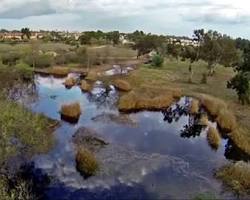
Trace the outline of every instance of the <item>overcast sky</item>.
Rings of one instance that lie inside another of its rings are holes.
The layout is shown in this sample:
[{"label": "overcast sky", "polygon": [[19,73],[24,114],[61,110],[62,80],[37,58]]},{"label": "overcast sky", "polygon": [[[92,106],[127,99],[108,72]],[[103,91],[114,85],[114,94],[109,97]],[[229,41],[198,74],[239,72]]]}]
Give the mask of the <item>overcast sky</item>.
[{"label": "overcast sky", "polygon": [[89,30],[96,30],[98,29],[106,31],[111,30],[117,30],[125,32],[130,32],[138,29],[154,33],[173,35],[182,35],[191,36],[193,30],[198,28],[213,29],[226,33],[234,37],[241,37],[250,38],[250,0],[0,0],[0,28],[15,29],[19,29],[22,27],[29,27],[37,30],[41,29],[60,30],[76,30],[80,31]]}]

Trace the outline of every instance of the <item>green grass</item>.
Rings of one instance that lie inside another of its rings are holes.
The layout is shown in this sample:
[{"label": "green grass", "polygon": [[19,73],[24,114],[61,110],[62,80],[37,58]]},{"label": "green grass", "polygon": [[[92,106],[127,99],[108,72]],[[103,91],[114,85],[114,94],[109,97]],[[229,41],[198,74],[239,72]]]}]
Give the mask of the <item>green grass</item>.
[{"label": "green grass", "polygon": [[54,142],[52,131],[55,124],[55,122],[41,115],[34,114],[29,111],[21,106],[17,104],[4,99],[2,96],[0,99],[0,134],[1,139],[0,142],[0,161],[2,162],[19,152],[18,145],[14,145],[11,141],[16,138],[23,146],[27,147],[29,153],[33,154],[38,153],[43,153],[48,151],[52,146]]}]

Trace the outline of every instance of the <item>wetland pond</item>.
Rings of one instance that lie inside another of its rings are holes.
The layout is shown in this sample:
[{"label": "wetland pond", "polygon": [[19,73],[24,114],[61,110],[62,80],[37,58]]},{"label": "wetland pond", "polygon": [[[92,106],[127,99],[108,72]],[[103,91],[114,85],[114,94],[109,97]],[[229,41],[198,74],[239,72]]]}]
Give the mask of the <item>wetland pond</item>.
[{"label": "wetland pond", "polygon": [[[100,80],[96,82],[91,92],[84,94],[78,86],[67,89],[63,86],[64,78],[55,78],[51,76],[44,77],[36,75],[32,94],[24,95],[18,100],[35,113],[41,113],[50,118],[60,121],[60,125],[55,132],[55,145],[47,154],[37,155],[32,158],[32,167],[31,171],[43,184],[42,177],[46,176],[49,180],[39,188],[43,199],[161,199],[174,199],[192,198],[200,193],[209,193],[222,198],[232,198],[233,194],[225,190],[220,182],[214,178],[214,171],[232,160],[237,160],[237,154],[228,140],[223,139],[219,148],[215,150],[209,146],[206,135],[207,127],[194,125],[195,118],[188,113],[191,98],[184,97],[167,109],[160,112],[142,112],[127,114],[119,113],[116,106],[119,94],[113,86],[105,87]],[[76,169],[74,136],[79,127],[83,130],[92,130],[105,140],[108,144],[96,153],[96,158],[100,164],[100,168],[96,175],[85,179]],[[77,123],[71,123],[61,120],[60,109],[63,103],[80,102],[82,113]],[[217,123],[210,122],[215,128]]]}]

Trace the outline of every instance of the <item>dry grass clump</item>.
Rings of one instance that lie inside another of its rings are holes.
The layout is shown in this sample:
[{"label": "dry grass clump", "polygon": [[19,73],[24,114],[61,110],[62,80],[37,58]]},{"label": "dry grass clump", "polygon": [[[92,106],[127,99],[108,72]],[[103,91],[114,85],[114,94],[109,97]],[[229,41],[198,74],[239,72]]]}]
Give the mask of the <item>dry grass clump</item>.
[{"label": "dry grass clump", "polygon": [[131,91],[133,92],[131,92],[127,94],[122,96],[119,100],[118,107],[120,111],[128,111],[132,110],[136,108],[137,97],[135,93],[136,92]]},{"label": "dry grass clump", "polygon": [[174,99],[173,95],[169,94],[162,95],[157,97],[148,97],[140,96],[137,94],[133,92],[128,93],[130,94],[124,95],[122,96],[119,101],[118,107],[120,111],[125,112],[129,112],[145,110],[160,110],[168,107],[173,103],[175,99]]},{"label": "dry grass clump", "polygon": [[77,152],[76,157],[76,167],[79,172],[86,178],[91,176],[96,175],[97,172],[99,167],[98,163],[94,155],[88,150],[84,148],[80,148]]},{"label": "dry grass clump", "polygon": [[207,114],[202,114],[199,120],[199,125],[206,126],[210,125],[209,124],[209,122]]},{"label": "dry grass clump", "polygon": [[199,111],[199,101],[195,99],[192,99],[190,106],[190,113],[193,114],[197,114]]},{"label": "dry grass clump", "polygon": [[216,117],[216,121],[221,129],[226,132],[230,132],[236,129],[237,128],[237,124],[236,119],[234,115],[231,111],[229,111],[227,104],[223,101],[219,99],[208,95],[202,94],[197,96],[200,99],[201,103],[209,113],[210,114],[214,117]]},{"label": "dry grass clump", "polygon": [[238,194],[250,194],[250,163],[246,163],[246,162],[241,161],[236,163],[228,165],[222,168],[218,171],[216,173],[216,177],[222,180],[224,183],[225,184],[232,189]]},{"label": "dry grass clump", "polygon": [[221,138],[219,133],[217,129],[211,126],[210,126],[207,133],[207,139],[209,144],[213,149],[217,150],[219,147],[221,143]]},{"label": "dry grass clump", "polygon": [[175,99],[176,97],[177,99],[182,97],[182,90],[178,88],[171,88],[173,89],[168,89],[170,93],[171,91],[171,93]]},{"label": "dry grass clump", "polygon": [[243,128],[238,128],[236,129],[232,132],[227,134],[227,135],[235,144],[236,145],[242,150],[246,153],[250,155],[250,142],[249,131]]},{"label": "dry grass clump", "polygon": [[75,103],[62,105],[61,110],[61,114],[64,119],[73,119],[71,120],[75,119],[78,120],[81,114],[81,108],[79,103],[77,102]]},{"label": "dry grass clump", "polygon": [[86,92],[90,92],[92,90],[92,86],[85,80],[82,80],[81,83],[80,87],[82,91]]},{"label": "dry grass clump", "polygon": [[49,73],[55,76],[67,76],[69,74],[70,70],[66,67],[65,67],[55,66],[57,67],[53,67],[49,69]]},{"label": "dry grass clump", "polygon": [[200,99],[202,106],[204,106],[209,113],[213,116],[217,117],[219,114],[221,110],[226,110],[227,108],[227,106],[225,102],[217,98],[213,97],[209,95],[201,94],[202,95],[198,95],[199,100]]},{"label": "dry grass clump", "polygon": [[130,84],[124,80],[118,79],[116,80],[115,80],[113,84],[118,90],[127,92],[132,90],[132,88]]},{"label": "dry grass clump", "polygon": [[89,73],[88,71],[86,78],[85,79],[89,81],[93,81],[93,82],[98,80],[98,74],[94,71],[90,71]]},{"label": "dry grass clump", "polygon": [[64,83],[65,87],[69,89],[73,87],[76,83],[76,80],[72,77],[68,78],[67,78]]},{"label": "dry grass clump", "polygon": [[216,120],[220,128],[225,132],[230,132],[236,129],[237,127],[236,117],[235,117],[233,113],[226,109],[221,109]]}]

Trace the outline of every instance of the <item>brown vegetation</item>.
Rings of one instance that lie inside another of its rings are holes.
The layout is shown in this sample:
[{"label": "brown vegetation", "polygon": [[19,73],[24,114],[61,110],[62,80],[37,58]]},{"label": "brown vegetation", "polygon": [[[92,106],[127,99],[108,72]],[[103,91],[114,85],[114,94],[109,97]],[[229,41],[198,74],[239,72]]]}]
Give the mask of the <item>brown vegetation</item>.
[{"label": "brown vegetation", "polygon": [[73,77],[69,77],[71,78],[67,78],[64,83],[65,87],[69,89],[73,87],[74,85],[75,87],[76,81]]},{"label": "brown vegetation", "polygon": [[209,124],[209,122],[207,114],[202,114],[199,121],[199,125],[206,126],[210,125]]},{"label": "brown vegetation", "polygon": [[210,126],[207,133],[207,139],[209,144],[212,148],[217,150],[219,147],[221,142],[221,138],[219,133],[217,129],[211,126]]},{"label": "brown vegetation", "polygon": [[198,114],[199,110],[199,101],[195,99],[192,99],[190,106],[190,113],[193,114]]},{"label": "brown vegetation", "polygon": [[118,80],[115,80],[113,84],[118,90],[128,92],[129,90],[130,92],[132,88],[130,84],[124,80],[116,79]]},{"label": "brown vegetation", "polygon": [[81,109],[80,104],[76,102],[76,103],[62,105],[61,110],[61,114],[62,118],[66,120],[67,121],[71,121],[72,119],[72,123],[74,121],[78,121],[79,118],[81,114]]},{"label": "brown vegetation", "polygon": [[81,82],[81,86],[80,87],[82,91],[86,92],[90,92],[92,89],[91,85],[85,80],[82,80]]},{"label": "brown vegetation", "polygon": [[130,92],[129,94],[125,95],[122,96],[119,101],[118,107],[120,111],[125,112],[130,112],[144,110],[160,110],[169,107],[174,101],[175,100],[172,94],[164,94],[159,96],[153,97],[146,97],[142,95],[140,96],[134,92]]},{"label": "brown vegetation", "polygon": [[233,113],[226,109],[222,109],[219,113],[217,118],[216,119],[217,122],[219,126],[223,131],[224,132],[231,132],[237,128],[237,124],[236,119]]},{"label": "brown vegetation", "polygon": [[222,168],[218,171],[216,173],[216,177],[222,180],[226,185],[232,189],[238,194],[250,194],[250,164],[242,161],[238,162],[237,163],[228,165]]},{"label": "brown vegetation", "polygon": [[77,152],[76,157],[76,167],[79,172],[86,178],[95,175],[97,173],[99,166],[97,161],[94,155],[88,150],[84,148],[80,148]]},{"label": "brown vegetation", "polygon": [[69,74],[70,70],[68,68],[64,67],[54,66],[56,67],[53,67],[49,69],[49,73],[55,76],[63,76],[61,77],[66,76]]}]

